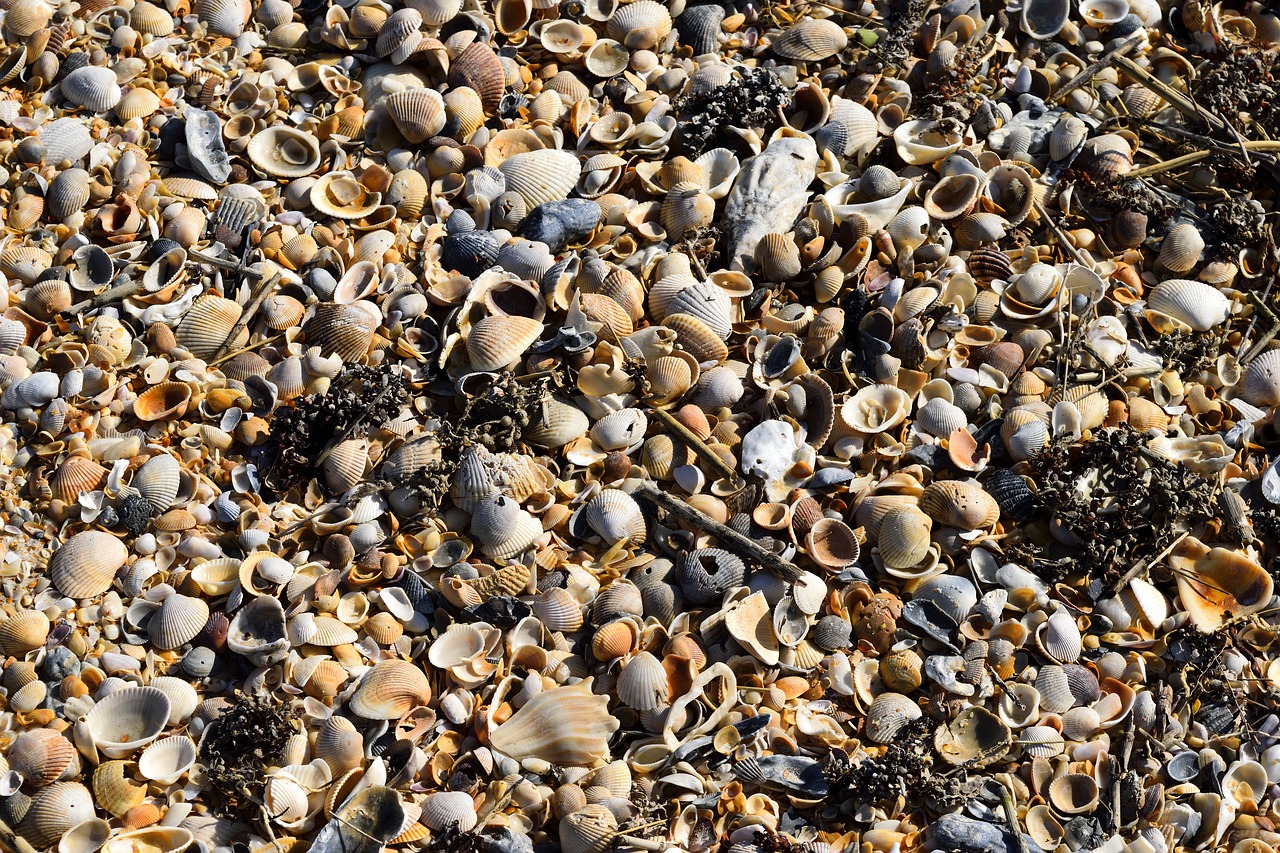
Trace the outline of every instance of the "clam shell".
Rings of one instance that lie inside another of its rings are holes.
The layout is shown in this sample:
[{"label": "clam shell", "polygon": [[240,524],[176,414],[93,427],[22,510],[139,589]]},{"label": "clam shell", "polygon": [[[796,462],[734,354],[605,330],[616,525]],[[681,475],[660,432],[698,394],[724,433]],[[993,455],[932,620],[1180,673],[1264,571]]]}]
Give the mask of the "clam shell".
[{"label": "clam shell", "polygon": [[905,570],[918,564],[928,556],[930,546],[931,518],[917,507],[909,505],[891,508],[881,521],[876,543],[885,565],[891,568]]},{"label": "clam shell", "polygon": [[352,722],[345,717],[335,715],[328,718],[321,724],[317,733],[313,751],[316,758],[324,761],[329,767],[335,778],[348,771],[360,766],[363,761],[364,742],[362,737]]},{"label": "clam shell", "polygon": [[216,296],[205,296],[198,300],[184,316],[174,332],[178,344],[198,358],[212,360],[225,343],[242,312],[241,306],[232,300]]},{"label": "clam shell", "polygon": [[1270,575],[1255,562],[1243,554],[1220,547],[1210,548],[1189,536],[1174,551],[1169,561],[1175,568],[1180,603],[1200,630],[1215,630],[1226,618],[1251,614],[1266,606],[1272,597],[1273,583]]},{"label": "clam shell", "polygon": [[1227,296],[1211,285],[1189,279],[1171,279],[1162,282],[1151,291],[1147,301],[1147,308],[1175,319],[1200,332],[1206,331],[1224,322],[1230,313],[1231,303]]},{"label": "clam shell", "polygon": [[38,788],[79,775],[80,768],[79,754],[71,740],[61,734],[50,729],[33,729],[19,733],[14,740],[7,754],[8,768],[22,776],[24,783],[31,788]]},{"label": "clam shell", "polygon": [[163,453],[149,459],[139,468],[130,486],[139,492],[157,514],[166,511],[172,506],[181,486],[181,469],[176,459],[167,454]]},{"label": "clam shell", "polygon": [[[489,46],[477,40],[466,48],[449,64],[448,84],[452,87],[468,87],[480,95],[486,113],[491,113],[496,110],[506,86],[506,75],[497,56]],[[577,181],[576,175],[570,186]]]},{"label": "clam shell", "polygon": [[1069,773],[1053,780],[1049,785],[1048,794],[1049,803],[1056,812],[1063,815],[1073,815],[1087,813],[1096,808],[1099,800],[1099,790],[1097,782],[1091,776],[1080,773]]},{"label": "clam shell", "polygon": [[567,198],[577,182],[581,173],[581,165],[577,157],[568,152],[549,149],[543,149],[513,155],[502,162],[499,167],[506,181],[508,190],[518,193],[530,210],[544,203]]},{"label": "clam shell", "polygon": [[788,29],[770,45],[775,54],[787,59],[815,62],[830,58],[844,49],[848,44],[848,37],[839,25],[828,19],[816,19],[808,18]]},{"label": "clam shell", "polygon": [[899,693],[885,692],[876,697],[868,708],[864,725],[866,736],[875,743],[885,744],[892,743],[899,732],[907,724],[923,715],[915,701]]},{"label": "clam shell", "polygon": [[667,674],[658,658],[646,651],[641,651],[624,664],[617,681],[616,688],[619,699],[629,707],[637,711],[651,711],[664,706],[670,701],[670,691]]},{"label": "clam shell", "polygon": [[478,820],[475,807],[470,794],[458,791],[443,791],[428,795],[422,802],[421,822],[433,830],[440,831],[453,824],[459,832],[467,832],[474,828]]},{"label": "clam shell", "polygon": [[199,0],[196,4],[196,13],[199,19],[206,27],[209,33],[236,39],[243,33],[251,12],[250,4],[241,0]]},{"label": "clam shell", "polygon": [[466,350],[472,369],[480,371],[496,371],[518,360],[527,348],[535,342],[542,333],[543,325],[540,321],[527,317],[513,316],[490,316],[482,319],[473,326],[466,339]]},{"label": "clam shell", "polygon": [[606,28],[609,37],[634,50],[653,49],[672,31],[673,20],[666,6],[654,0],[636,0],[622,6],[609,18]]},{"label": "clam shell", "polygon": [[919,507],[939,524],[964,530],[976,530],[992,527],[1000,518],[1000,508],[995,498],[974,481],[947,480],[936,482],[925,488],[919,498]]},{"label": "clam shell", "polygon": [[123,567],[128,558],[128,549],[119,539],[100,531],[84,531],[72,537],[50,558],[49,569],[51,582],[64,594],[79,599],[92,598],[106,591],[111,585],[118,570]]},{"label": "clam shell", "polygon": [[324,174],[312,185],[309,196],[312,206],[322,213],[342,219],[357,219],[370,215],[381,203],[380,193],[371,192],[348,171],[337,171]]},{"label": "clam shell", "polygon": [[111,69],[99,66],[85,66],[69,72],[60,82],[60,90],[63,96],[74,104],[94,113],[106,112],[116,106],[122,98],[122,90],[115,74]]},{"label": "clam shell", "polygon": [[92,776],[92,784],[96,803],[114,817],[119,817],[142,802],[147,792],[146,784],[140,785],[133,782],[126,775],[127,762],[119,760],[105,761],[97,767]]},{"label": "clam shell", "polygon": [[38,849],[46,848],[56,843],[63,834],[77,825],[94,817],[95,811],[93,797],[88,788],[77,782],[59,782],[41,789],[33,798],[25,816],[17,829],[20,835]]},{"label": "clam shell", "polygon": [[311,174],[319,167],[321,158],[319,142],[313,135],[296,129],[284,126],[273,126],[265,129],[254,135],[249,142],[246,153],[255,166],[268,175],[276,177],[297,178]]},{"label": "clam shell", "polygon": [[355,361],[364,356],[368,349],[379,320],[374,311],[367,309],[368,303],[357,302],[349,304],[322,303],[316,306],[314,314],[303,325],[303,331],[309,343],[319,346],[323,356],[334,355],[346,362]]},{"label": "clam shell", "polygon": [[45,217],[53,222],[61,222],[74,214],[83,210],[89,198],[89,173],[83,169],[73,168],[58,173],[50,183],[45,195]]},{"label": "clam shell", "polygon": [[170,705],[169,725],[176,726],[185,723],[195,711],[199,701],[199,697],[194,687],[186,680],[177,677],[165,675],[153,678],[149,686],[159,689],[169,697]]},{"label": "clam shell", "polygon": [[1069,19],[1071,8],[1070,0],[1029,0],[1023,5],[1021,17],[1021,27],[1024,33],[1038,40],[1053,39],[1063,28]]},{"label": "clam shell", "polygon": [[180,382],[165,382],[147,389],[134,400],[133,413],[141,422],[151,422],[179,418],[185,413],[192,397],[193,391],[190,385]]},{"label": "clam shell", "polygon": [[446,120],[444,100],[436,90],[425,88],[416,88],[393,93],[384,100],[386,110],[406,140],[414,144],[419,144],[440,133],[444,126]]},{"label": "clam shell", "polygon": [[108,758],[125,758],[155,740],[167,725],[171,707],[169,697],[162,691],[153,687],[126,687],[111,694],[91,708],[85,720],[89,732],[97,749]]},{"label": "clam shell", "polygon": [[407,661],[395,659],[382,660],[365,673],[349,702],[349,707],[352,712],[366,719],[379,720],[396,720],[415,707],[424,706],[430,701],[431,688],[426,676],[419,667]]},{"label": "clam shell", "polygon": [[635,544],[644,541],[647,534],[647,527],[641,508],[630,495],[617,489],[607,489],[597,496],[586,506],[584,513],[585,522],[607,543],[613,545],[618,543]]},{"label": "clam shell", "polygon": [[491,747],[519,761],[537,759],[559,765],[587,765],[609,758],[608,738],[619,728],[619,722],[608,713],[608,697],[592,694],[592,679],[588,678],[578,684],[541,691],[489,734]]},{"label": "clam shell", "polygon": [[588,804],[561,819],[558,827],[560,846],[564,853],[602,853],[612,847],[618,832],[617,819],[607,807],[597,804]]},{"label": "clam shell", "polygon": [[1186,273],[1193,269],[1199,261],[1205,247],[1205,242],[1197,227],[1188,223],[1182,223],[1171,228],[1162,242],[1157,262],[1164,270],[1176,274]]},{"label": "clam shell", "polygon": [[148,636],[156,647],[163,650],[171,650],[179,648],[191,640],[203,629],[209,618],[209,607],[203,599],[175,593],[166,598],[157,612],[151,616],[147,623]]}]

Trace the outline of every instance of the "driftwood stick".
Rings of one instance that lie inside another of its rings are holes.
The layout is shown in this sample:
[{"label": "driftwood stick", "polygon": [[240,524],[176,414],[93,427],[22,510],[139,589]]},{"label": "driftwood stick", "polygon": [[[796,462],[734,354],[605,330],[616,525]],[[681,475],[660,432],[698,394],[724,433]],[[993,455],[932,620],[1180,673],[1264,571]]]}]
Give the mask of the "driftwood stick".
[{"label": "driftwood stick", "polygon": [[1100,58],[1096,61],[1071,78],[1054,92],[1047,100],[1050,103],[1058,101],[1087,83],[1098,73],[1111,64],[1116,57],[1126,56],[1131,52],[1141,43],[1142,39],[1138,38],[1131,38]]},{"label": "driftwood stick", "polygon": [[266,279],[259,279],[251,292],[250,300],[241,313],[240,317],[230,331],[227,337],[216,353],[216,357],[220,358],[224,354],[238,336],[250,323],[262,304],[282,278],[279,272]]},{"label": "driftwood stick", "polygon": [[224,354],[220,356],[216,359],[208,363],[208,367],[213,367],[231,359],[238,355],[249,352],[272,343],[282,340],[286,337],[286,333],[282,333],[262,339],[244,347]]},{"label": "driftwood stick", "polygon": [[144,288],[143,278],[138,278],[109,288],[101,293],[71,306],[66,313],[73,315],[102,308],[112,303],[130,297]]},{"label": "driftwood stick", "polygon": [[[1203,149],[1188,154],[1155,163],[1132,170],[1124,175],[1125,179],[1141,178],[1182,168],[1193,164],[1207,158],[1215,152],[1209,149]],[[1263,152],[1280,151],[1280,140],[1255,140],[1242,143],[1247,151],[1259,151]],[[1235,147],[1223,145],[1221,150],[1239,152]]]},{"label": "driftwood stick", "polygon": [[1246,366],[1261,353],[1266,346],[1275,338],[1280,329],[1280,319],[1256,292],[1250,291],[1246,295],[1259,314],[1267,319],[1268,328],[1264,330],[1250,348],[1246,356],[1240,363]]},{"label": "driftwood stick", "polygon": [[220,269],[257,279],[261,279],[266,276],[260,271],[234,260],[230,260],[195,249],[191,249],[188,254],[197,261],[208,264]]},{"label": "driftwood stick", "polygon": [[1008,826],[1008,831],[1012,834],[1019,853],[1028,853],[1028,847],[1025,839],[1019,827],[1013,793],[1006,784],[1001,784],[1001,804],[1005,819]]},{"label": "driftwood stick", "polygon": [[690,450],[724,479],[732,483],[737,482],[737,475],[734,469],[705,442],[666,410],[649,407],[649,411],[653,414]]},{"label": "driftwood stick", "polygon": [[1177,109],[1189,118],[1200,120],[1214,129],[1221,130],[1227,126],[1221,118],[1205,109],[1185,94],[1169,86],[1158,79],[1124,55],[1115,55],[1111,60],[1142,85],[1159,95],[1172,106]]},{"label": "driftwood stick", "polygon": [[635,496],[647,498],[677,518],[713,535],[724,548],[758,564],[784,580],[794,581],[802,575],[800,569],[790,562],[763,548],[760,544],[717,521],[678,498],[659,489],[648,483],[643,483],[635,492]]}]

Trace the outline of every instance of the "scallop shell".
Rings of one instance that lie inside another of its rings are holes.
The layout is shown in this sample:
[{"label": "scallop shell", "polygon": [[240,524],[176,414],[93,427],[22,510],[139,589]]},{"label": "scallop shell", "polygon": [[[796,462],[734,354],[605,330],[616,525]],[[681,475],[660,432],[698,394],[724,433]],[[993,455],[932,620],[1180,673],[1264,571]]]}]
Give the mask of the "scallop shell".
[{"label": "scallop shell", "polygon": [[603,853],[612,847],[618,832],[617,819],[607,807],[597,804],[588,804],[561,818],[558,828],[560,847],[565,853]]},{"label": "scallop shell", "polygon": [[19,774],[23,778],[23,783],[31,788],[38,788],[77,776],[80,771],[79,755],[71,740],[59,733],[50,729],[31,729],[18,734],[7,752],[8,769]]},{"label": "scallop shell", "polygon": [[314,315],[303,324],[303,331],[309,343],[319,346],[323,356],[334,355],[346,362],[356,361],[367,353],[379,320],[374,311],[366,310],[367,303],[357,303],[348,304],[322,303],[316,306]]},{"label": "scallop shell", "polygon": [[876,540],[881,557],[889,568],[905,570],[918,564],[928,556],[930,546],[931,518],[917,507],[908,505],[890,509],[881,522]]},{"label": "scallop shell", "polygon": [[915,701],[899,693],[885,692],[876,697],[872,702],[866,713],[865,728],[866,736],[875,743],[885,744],[892,743],[905,725],[922,716],[922,712]]},{"label": "scallop shell", "polygon": [[213,359],[226,342],[242,311],[241,305],[232,300],[216,296],[205,296],[198,300],[184,316],[174,332],[177,343],[198,358],[209,360]]},{"label": "scallop shell", "polygon": [[63,96],[74,104],[94,113],[101,113],[113,109],[122,99],[122,91],[115,74],[111,69],[99,66],[85,66],[69,72],[61,81],[60,88]]},{"label": "scallop shell", "polygon": [[242,34],[251,14],[250,4],[244,0],[197,0],[196,7],[197,16],[211,34],[237,39]]},{"label": "scallop shell", "polygon": [[544,149],[511,155],[499,167],[506,181],[508,190],[516,192],[521,196],[530,210],[546,202],[565,199],[573,189],[581,174],[581,165],[577,157],[568,152],[551,149]]},{"label": "scallop shell", "polygon": [[352,769],[359,767],[363,761],[363,738],[352,722],[345,717],[333,715],[327,718],[320,726],[316,736],[314,747],[314,756],[327,764],[335,778]]},{"label": "scallop shell", "polygon": [[166,453],[162,453],[149,459],[139,468],[130,486],[139,492],[157,514],[166,511],[172,506],[181,486],[181,469],[176,459]]},{"label": "scallop shell", "polygon": [[321,154],[318,140],[309,133],[285,126],[273,126],[256,133],[249,142],[246,153],[255,166],[268,175],[276,177],[297,178],[311,174],[320,166]]},{"label": "scallop shell", "polygon": [[609,37],[634,50],[653,49],[672,31],[673,20],[666,6],[654,0],[635,0],[620,7],[608,20],[606,29]]},{"label": "scallop shell", "polygon": [[620,723],[608,713],[609,697],[592,694],[592,678],[571,686],[559,687],[538,693],[506,721],[491,731],[489,740],[491,747],[517,760],[536,759],[559,765],[589,765],[609,758],[608,738],[619,728]]},{"label": "scallop shell", "polygon": [[540,321],[527,317],[506,315],[486,317],[475,323],[466,339],[466,350],[472,369],[480,371],[496,371],[516,361],[542,334],[543,325]]},{"label": "scallop shell", "polygon": [[85,719],[86,726],[96,748],[108,758],[125,758],[155,740],[167,725],[171,707],[169,697],[162,691],[153,687],[125,687],[111,694],[91,708]]},{"label": "scallop shell", "polygon": [[175,593],[166,598],[157,612],[151,616],[147,623],[148,636],[156,647],[163,650],[171,650],[179,648],[191,640],[203,629],[209,618],[209,607],[203,599]]},{"label": "scallop shell", "polygon": [[991,527],[1000,519],[1000,508],[995,498],[974,481],[947,480],[934,483],[925,488],[919,498],[919,507],[937,523],[962,530],[978,530]]},{"label": "scallop shell", "polygon": [[110,586],[116,574],[124,565],[128,558],[128,549],[119,539],[102,531],[84,531],[72,537],[50,558],[49,569],[51,581],[62,593],[76,599],[92,598],[106,591]]},{"label": "scallop shell", "polygon": [[619,699],[630,708],[640,712],[655,710],[666,705],[670,699],[670,691],[667,674],[658,658],[646,651],[641,651],[624,664],[617,681],[616,688]]},{"label": "scallop shell", "polygon": [[433,830],[440,831],[452,825],[460,832],[467,832],[474,828],[478,820],[475,807],[470,795],[460,791],[441,791],[427,796],[422,802],[421,822]]},{"label": "scallop shell", "polygon": [[37,849],[44,849],[56,843],[61,836],[77,825],[94,817],[95,811],[93,797],[88,788],[77,782],[58,782],[42,789],[34,795],[26,814],[17,828],[19,834]]},{"label": "scallop shell", "polygon": [[628,494],[616,489],[609,489],[602,492],[587,505],[584,512],[584,520],[608,545],[615,545],[619,543],[632,544],[643,542],[647,534],[647,526],[642,512],[636,501]]},{"label": "scallop shell", "polygon": [[1205,242],[1197,227],[1188,223],[1182,223],[1170,229],[1162,242],[1157,262],[1166,271],[1176,274],[1186,273],[1193,269],[1199,261],[1205,247]]},{"label": "scallop shell", "polygon": [[848,44],[848,38],[842,28],[832,20],[808,18],[789,28],[770,45],[774,53],[786,59],[815,62],[827,59],[844,50]]},{"label": "scallop shell", "polygon": [[1224,322],[1230,313],[1231,303],[1227,296],[1211,285],[1189,279],[1170,279],[1162,282],[1151,291],[1147,301],[1147,309],[1159,312],[1189,326],[1192,330],[1204,332]]},{"label": "scallop shell", "polygon": [[[486,113],[491,113],[496,110],[506,86],[506,74],[496,54],[487,44],[477,41],[465,48],[449,65],[448,82],[450,87],[468,87],[480,95]],[[570,186],[577,181],[576,175]]]},{"label": "scallop shell", "polygon": [[377,720],[391,720],[398,719],[413,708],[427,705],[431,697],[431,688],[426,676],[419,667],[407,661],[396,659],[387,659],[379,662],[366,672],[348,703],[352,712],[366,719]]},{"label": "scallop shell", "polygon": [[414,144],[420,144],[439,133],[444,127],[446,120],[444,99],[434,89],[416,88],[393,93],[384,100],[386,110],[405,139]]}]

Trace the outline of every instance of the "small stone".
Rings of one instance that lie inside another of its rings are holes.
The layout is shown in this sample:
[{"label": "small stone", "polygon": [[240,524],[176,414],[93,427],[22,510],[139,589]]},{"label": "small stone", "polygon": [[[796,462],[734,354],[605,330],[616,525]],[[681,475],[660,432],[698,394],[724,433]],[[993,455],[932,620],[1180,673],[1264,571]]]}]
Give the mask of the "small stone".
[{"label": "small stone", "polygon": [[534,208],[521,223],[521,232],[525,239],[545,243],[552,252],[558,252],[570,244],[581,242],[590,235],[600,221],[601,209],[596,202],[584,198],[547,202]]},{"label": "small stone", "polygon": [[[969,853],[1019,853],[1019,844],[1009,831],[992,823],[975,819],[959,814],[948,814],[937,819],[931,826],[933,844],[936,849]],[[1024,834],[1027,853],[1043,853],[1042,849]]]},{"label": "small stone", "polygon": [[81,670],[81,661],[68,649],[62,646],[55,646],[48,650],[42,665],[42,670],[47,683],[56,683],[69,676],[78,675]]}]

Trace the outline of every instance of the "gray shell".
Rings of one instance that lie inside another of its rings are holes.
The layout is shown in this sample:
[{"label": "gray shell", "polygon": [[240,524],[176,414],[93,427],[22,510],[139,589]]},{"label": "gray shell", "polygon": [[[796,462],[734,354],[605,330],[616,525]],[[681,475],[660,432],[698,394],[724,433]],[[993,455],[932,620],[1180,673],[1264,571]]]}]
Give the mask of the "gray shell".
[{"label": "gray shell", "polygon": [[229,180],[231,165],[223,141],[221,124],[215,113],[188,107],[185,118],[185,140],[192,167],[202,176],[216,184],[224,184]]},{"label": "gray shell", "polygon": [[692,603],[705,604],[718,601],[725,592],[732,587],[741,585],[745,576],[745,566],[739,558],[727,551],[717,548],[701,548],[686,553],[681,556],[677,565],[678,578],[684,594]]},{"label": "gray shell", "polygon": [[787,233],[809,199],[807,189],[817,175],[818,154],[814,142],[808,137],[782,137],[772,143],[760,154],[748,160],[736,181],[726,203],[724,221],[731,224],[730,250],[731,268],[741,270],[753,267],[756,246],[766,233]]}]

